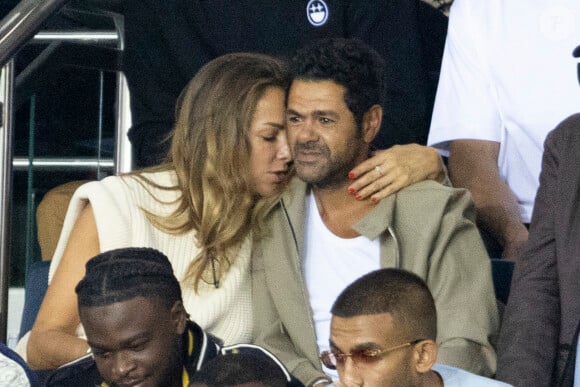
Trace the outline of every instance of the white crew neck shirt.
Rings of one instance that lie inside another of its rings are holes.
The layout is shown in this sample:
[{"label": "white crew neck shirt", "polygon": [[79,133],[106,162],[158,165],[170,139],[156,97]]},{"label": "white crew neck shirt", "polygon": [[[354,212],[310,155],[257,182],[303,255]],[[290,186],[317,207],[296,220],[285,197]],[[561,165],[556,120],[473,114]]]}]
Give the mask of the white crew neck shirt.
[{"label": "white crew neck shirt", "polygon": [[[303,270],[311,307],[319,351],[321,352],[329,349],[330,325],[331,315],[330,311],[334,302],[343,289],[360,277],[370,272],[380,268],[380,239],[370,240],[364,236],[352,238],[341,238],[332,233],[325,225],[318,211],[314,195],[310,192],[307,198]],[[337,380],[338,376],[335,370],[330,370],[324,367],[324,371],[330,376]]]}]

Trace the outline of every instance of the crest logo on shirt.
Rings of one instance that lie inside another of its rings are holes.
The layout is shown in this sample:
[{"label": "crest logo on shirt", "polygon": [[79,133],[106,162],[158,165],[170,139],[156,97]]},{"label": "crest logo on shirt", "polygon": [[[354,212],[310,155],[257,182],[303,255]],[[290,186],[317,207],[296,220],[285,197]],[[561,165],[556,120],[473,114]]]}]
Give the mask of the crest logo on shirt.
[{"label": "crest logo on shirt", "polygon": [[329,14],[329,9],[326,3],[322,0],[310,0],[308,3],[306,8],[308,20],[312,26],[318,27],[323,25],[327,22]]}]

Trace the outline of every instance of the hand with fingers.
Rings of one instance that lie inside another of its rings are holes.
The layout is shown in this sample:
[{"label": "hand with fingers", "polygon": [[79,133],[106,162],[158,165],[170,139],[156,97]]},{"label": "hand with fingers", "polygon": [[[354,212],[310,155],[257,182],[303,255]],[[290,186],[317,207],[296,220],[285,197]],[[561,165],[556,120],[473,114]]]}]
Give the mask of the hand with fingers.
[{"label": "hand with fingers", "polygon": [[348,188],[349,192],[355,196],[357,200],[369,200],[376,202],[412,184],[425,180],[445,181],[447,176],[446,168],[438,152],[434,148],[413,144],[397,145],[385,150],[381,150],[374,152],[373,156],[360,164],[349,173],[349,178],[354,181]]}]

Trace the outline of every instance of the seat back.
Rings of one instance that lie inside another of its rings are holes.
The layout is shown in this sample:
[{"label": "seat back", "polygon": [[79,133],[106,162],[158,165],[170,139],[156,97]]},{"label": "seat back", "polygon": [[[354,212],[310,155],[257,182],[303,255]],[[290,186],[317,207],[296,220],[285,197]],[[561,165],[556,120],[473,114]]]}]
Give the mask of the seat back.
[{"label": "seat back", "polygon": [[25,285],[25,297],[24,308],[20,326],[19,339],[32,328],[48,286],[48,274],[50,265],[50,261],[42,261],[38,262],[34,262],[28,270]]},{"label": "seat back", "polygon": [[509,296],[512,276],[515,264],[514,262],[509,260],[492,258],[491,260],[492,274],[495,293],[496,299],[500,301],[505,305],[507,302]]}]

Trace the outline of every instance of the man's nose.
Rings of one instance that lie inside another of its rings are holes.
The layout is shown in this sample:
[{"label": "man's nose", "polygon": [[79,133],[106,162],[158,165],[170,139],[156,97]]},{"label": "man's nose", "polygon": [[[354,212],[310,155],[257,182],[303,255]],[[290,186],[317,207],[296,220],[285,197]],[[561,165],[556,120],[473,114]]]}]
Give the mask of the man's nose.
[{"label": "man's nose", "polygon": [[127,377],[131,371],[135,368],[135,363],[130,355],[123,351],[118,353],[114,355],[114,360],[111,368],[112,372],[113,381],[118,382]]},{"label": "man's nose", "polygon": [[362,386],[363,382],[358,369],[355,364],[351,357],[347,357],[344,364],[342,368],[339,372],[340,379],[344,386],[347,387]]},{"label": "man's nose", "polygon": [[306,118],[296,129],[295,127],[296,133],[295,137],[298,142],[303,143],[314,141],[318,140],[318,132],[317,132],[314,120],[310,118]]}]

